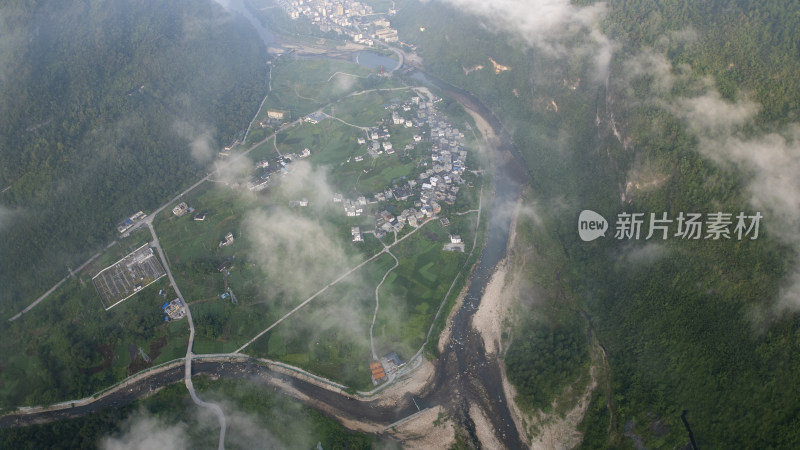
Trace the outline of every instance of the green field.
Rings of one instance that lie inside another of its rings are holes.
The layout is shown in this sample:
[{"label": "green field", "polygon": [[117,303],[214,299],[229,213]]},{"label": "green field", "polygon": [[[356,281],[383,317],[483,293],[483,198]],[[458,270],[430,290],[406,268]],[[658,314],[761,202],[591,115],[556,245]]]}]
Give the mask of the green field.
[{"label": "green field", "polygon": [[357,137],[363,137],[363,133],[357,129],[331,119],[326,119],[315,125],[308,123],[279,134],[277,138],[278,147],[282,153],[300,152],[307,147],[312,151],[312,160],[315,165],[329,165],[338,164],[359,153],[357,141]]},{"label": "green field", "polygon": [[347,122],[357,126],[368,127],[374,126],[378,123],[382,121],[391,119],[391,112],[388,108],[389,105],[400,103],[416,95],[410,88],[399,90],[385,90],[368,92],[357,95],[348,96],[338,101],[333,105],[324,109],[326,113],[331,114]]},{"label": "green field", "polygon": [[[157,220],[156,226],[174,275],[192,309],[197,329],[197,338],[194,349],[198,353],[215,353],[235,350],[321,287],[379,250],[382,245],[373,237],[367,234],[363,243],[351,243],[350,226],[368,226],[370,220],[365,217],[347,218],[341,210],[332,210],[332,198],[316,199],[317,193],[310,188],[294,195],[292,176],[301,174],[291,173],[286,178],[278,182],[273,190],[262,195],[242,193],[208,182],[182,199],[197,210],[206,212],[207,218],[201,223],[188,217],[163,216]],[[303,234],[281,240],[286,226],[306,224],[305,232],[317,236],[312,242],[302,242]],[[328,264],[325,259],[313,255],[313,246],[324,241],[331,249],[332,262],[340,258],[344,265]],[[227,261],[229,265],[227,278],[229,287],[237,298],[236,304],[220,296],[225,293],[225,275],[216,269]],[[286,206],[289,200],[302,194],[311,199],[312,206],[305,208],[290,208]],[[235,240],[231,246],[220,248],[218,243],[227,232],[232,232]],[[320,275],[309,278],[298,266],[309,267],[308,271]],[[269,258],[268,255],[284,255],[287,251],[286,257]]]},{"label": "green field", "polygon": [[404,162],[394,155],[384,155],[373,161],[373,164],[368,173],[361,176],[357,181],[356,187],[359,192],[366,193],[373,193],[390,187],[394,184],[404,184],[405,179],[413,179],[417,168],[417,164],[413,162]]},{"label": "green field", "polygon": [[[371,389],[368,364],[372,359],[369,347],[369,328],[375,306],[375,289],[382,278],[394,265],[394,259],[387,255],[383,255],[324,293],[303,309],[258,340],[245,353],[283,361],[362,390]],[[403,358],[410,358],[421,346],[435,314],[456,275],[462,268],[470,250],[477,213],[456,218],[447,230],[434,220],[394,248],[392,252],[400,258],[400,265],[390,272],[379,291],[380,306],[374,330],[376,351],[379,356],[395,350]],[[451,232],[460,232],[468,242],[465,254],[441,251]]]},{"label": "green field", "polygon": [[[472,243],[465,218],[463,226],[463,237],[467,245],[465,253],[442,251],[443,245],[449,241],[449,234],[456,228],[460,229],[462,224],[452,224],[447,228],[442,227],[437,220],[425,225],[422,229],[393,248],[393,253],[399,258],[400,264],[387,278],[380,290],[381,304],[374,330],[377,351],[380,355],[395,350],[402,358],[407,358],[414,354],[422,345],[434,317],[454,279],[463,266]],[[472,220],[477,217],[473,213]]]},{"label": "green field", "polygon": [[272,89],[259,115],[259,120],[266,117],[266,110],[270,109],[289,110],[295,120],[335,100],[343,97],[354,91],[392,85],[385,79],[377,77],[372,70],[348,61],[342,61],[327,59],[294,59],[287,56],[275,58],[272,64]]},{"label": "green field", "polygon": [[253,161],[266,160],[270,160],[278,156],[278,154],[275,150],[275,139],[274,137],[261,144],[253,150],[248,154],[248,158]]},{"label": "green field", "polygon": [[[141,227],[125,238],[119,238],[101,255],[32,310],[13,322],[0,324],[0,353],[5,356],[0,364],[0,408],[39,404],[84,397],[151,365],[183,357],[189,328],[185,321],[164,323],[160,306],[175,296],[166,278],[159,280],[108,311],[103,310],[100,298],[90,279],[102,269],[114,263],[152,238],[146,227]],[[139,352],[140,347],[151,361],[146,361]],[[164,297],[157,295],[162,288],[165,292]]]},{"label": "green field", "polygon": [[[301,118],[321,108],[328,112],[331,104],[337,117],[352,117],[348,112],[354,112],[360,107],[366,109],[360,117],[368,126],[378,117],[370,117],[368,113],[375,112],[374,103],[361,100],[350,101],[347,96],[354,92],[376,89],[396,88],[401,86],[397,81],[376,76],[374,71],[349,61],[326,59],[294,59],[288,56],[281,56],[271,61],[272,78],[271,85],[272,89],[258,113],[248,136],[248,145],[260,141],[271,132],[273,128],[261,128],[259,124],[261,120],[266,119],[268,110],[278,110],[288,112],[283,122],[287,122]],[[367,97],[367,93],[354,98]],[[361,123],[349,122],[357,125]]]},{"label": "green field", "polygon": [[394,260],[388,255],[382,255],[321,295],[311,303],[254,343],[246,352],[254,356],[271,358],[295,365],[312,372],[358,389],[368,390],[372,388],[368,364],[372,361],[369,345],[369,328],[375,306],[375,288],[388,269],[394,265]]},{"label": "green field", "polygon": [[[184,321],[164,323],[160,307],[164,301],[174,298],[165,277],[108,311],[103,310],[99,297],[91,282],[92,272],[83,271],[76,279],[68,281],[35,308],[12,323],[4,322],[0,337],[0,354],[4,355],[0,372],[0,409],[7,410],[17,406],[42,404],[85,397],[134,373],[156,364],[184,356],[189,325]],[[113,247],[106,258],[112,259],[117,256]],[[160,289],[166,289],[165,298],[158,295]],[[140,349],[151,361],[146,361],[140,353]]]}]

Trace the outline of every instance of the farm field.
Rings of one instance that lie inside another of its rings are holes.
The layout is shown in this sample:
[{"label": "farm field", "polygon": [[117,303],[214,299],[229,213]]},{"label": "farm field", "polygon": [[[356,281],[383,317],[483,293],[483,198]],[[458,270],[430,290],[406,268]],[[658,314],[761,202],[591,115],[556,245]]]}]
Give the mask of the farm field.
[{"label": "farm field", "polygon": [[375,71],[349,62],[329,59],[294,59],[288,56],[275,58],[271,63],[271,90],[258,113],[248,136],[248,145],[259,141],[269,134],[267,132],[275,127],[263,128],[258,124],[268,117],[268,110],[285,112],[284,122],[299,119],[321,108],[354,92],[372,89],[400,87],[399,83],[390,79],[378,77]]},{"label": "farm field", "polygon": [[16,406],[44,404],[84,397],[153,365],[179,358],[184,355],[188,332],[187,321],[165,322],[160,307],[166,301],[175,297],[165,276],[110,310],[105,311],[90,278],[96,274],[88,268],[65,283],[38,306],[15,321],[4,324],[0,336],[0,352],[5,356],[0,365],[0,410],[7,410]]},{"label": "farm field", "polygon": [[152,250],[147,244],[143,245],[114,264],[102,270],[92,280],[100,296],[104,309],[108,310],[163,277],[166,273]]}]

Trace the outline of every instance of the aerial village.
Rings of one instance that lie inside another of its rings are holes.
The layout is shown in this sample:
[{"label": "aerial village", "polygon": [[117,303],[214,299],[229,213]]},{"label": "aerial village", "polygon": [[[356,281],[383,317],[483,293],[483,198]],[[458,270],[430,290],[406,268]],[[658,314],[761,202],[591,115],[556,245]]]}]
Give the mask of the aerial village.
[{"label": "aerial village", "polygon": [[[292,19],[306,18],[319,27],[322,32],[332,31],[350,38],[357,43],[372,46],[376,40],[388,43],[399,43],[397,30],[391,27],[389,21],[383,17],[376,17],[372,7],[357,1],[343,0],[280,0],[280,5]],[[396,14],[396,10],[392,8],[387,11],[389,16]]]},{"label": "aerial village", "polygon": [[[374,233],[379,239],[391,232],[399,232],[406,225],[417,227],[427,220],[439,215],[442,210],[442,203],[453,205],[464,181],[462,175],[466,169],[467,152],[464,147],[464,134],[450,123],[448,119],[437,111],[435,105],[438,99],[424,100],[416,96],[401,104],[388,106],[392,111],[391,125],[414,128],[413,142],[401,150],[407,152],[413,149],[415,144],[423,140],[421,128],[424,124],[430,125],[431,159],[423,163],[424,170],[414,179],[407,180],[405,184],[388,187],[384,190],[352,199],[348,199],[338,193],[333,196],[334,203],[341,203],[346,216],[351,217],[364,215],[364,208],[369,205],[395,201],[399,203],[413,198],[413,206],[395,215],[384,209],[377,213]],[[367,132],[367,137],[358,139],[359,144],[365,146],[366,154],[373,159],[395,154],[388,128],[374,127]],[[355,242],[362,240],[359,230],[353,229],[351,233]],[[399,110],[413,113],[414,118],[403,118]],[[460,237],[451,235],[451,244],[461,244]],[[441,217],[442,225],[447,226],[450,220]],[[353,160],[358,161],[364,156],[356,156]]]},{"label": "aerial village", "polygon": [[[391,111],[391,119],[381,124],[368,128],[362,137],[357,137],[357,145],[364,152],[348,159],[345,163],[360,162],[367,158],[378,159],[398,154],[406,155],[424,140],[431,143],[430,157],[420,164],[425,169],[413,179],[407,179],[404,184],[388,186],[380,191],[347,199],[342,193],[333,194],[332,202],[341,205],[344,214],[348,217],[358,217],[374,210],[376,220],[374,230],[365,231],[381,239],[388,233],[400,232],[406,225],[416,228],[430,218],[438,218],[444,226],[449,226],[449,219],[440,216],[442,204],[453,205],[459,191],[465,182],[462,176],[466,168],[467,151],[464,146],[464,133],[450,123],[448,118],[437,111],[436,104],[441,100],[432,95],[428,100],[418,95],[403,102],[386,105],[386,109]],[[273,161],[264,160],[255,162],[256,175],[246,184],[249,191],[258,192],[267,189],[276,174],[287,175],[291,172],[291,162],[311,157],[312,150],[305,148],[299,153],[282,154]],[[390,126],[408,128],[414,131],[413,142],[400,149],[395,149],[390,140]],[[413,206],[395,215],[380,206],[395,202],[404,202],[413,199]],[[459,235],[452,235],[443,249],[451,251],[464,251],[464,245]],[[323,112],[316,112],[304,118],[305,122],[315,124],[327,117]],[[363,242],[363,232],[360,227],[351,227],[352,242]],[[289,202],[292,207],[308,205],[308,200],[304,198]],[[425,124],[430,128],[430,136],[423,137]]]},{"label": "aerial village", "polygon": [[[443,227],[449,226],[450,220],[443,215],[443,205],[454,205],[461,187],[472,186],[462,177],[466,170],[467,151],[465,147],[465,135],[435,106],[442,100],[427,91],[417,91],[415,96],[385,104],[386,116],[374,125],[359,131],[354,140],[357,150],[342,165],[353,164],[371,159],[408,157],[417,146],[424,144],[425,154],[415,156],[417,170],[407,176],[401,176],[392,180],[391,185],[376,192],[361,192],[350,197],[335,192],[331,201],[341,207],[341,211],[346,217],[375,216],[374,228],[364,231],[363,220],[359,226],[350,226],[348,238],[357,245],[365,241],[364,234],[371,234],[380,239],[390,233],[398,233],[407,226],[417,228],[429,220],[439,220]],[[311,157],[318,149],[303,148],[295,153],[287,153],[254,162],[253,175],[248,182],[236,183],[228,186],[257,193],[266,189],[283,177],[292,176],[292,167],[295,162]],[[389,382],[405,363],[393,352],[370,362],[371,381],[376,386]],[[176,299],[161,306],[165,320],[179,320],[185,316],[183,299]],[[180,202],[171,211],[176,218],[191,214],[193,221],[202,222],[206,219],[206,212],[198,212],[185,202]],[[232,259],[228,258],[217,270],[223,274],[225,286],[221,297],[236,303],[235,297],[227,282]],[[464,252],[465,246],[459,234],[451,234],[441,249],[448,251]],[[392,130],[405,129],[412,139],[404,140],[403,148],[395,148],[390,139]],[[122,222],[118,230],[123,233],[141,222],[145,215],[140,212]],[[318,111],[305,117],[304,121],[312,126],[330,117],[323,112]],[[231,246],[236,238],[232,232],[228,232],[219,242],[219,248]],[[289,207],[308,207],[308,198],[289,200]],[[235,143],[220,152],[220,158],[228,159]],[[267,115],[270,122],[283,120],[282,114]]]},{"label": "aerial village", "polygon": [[[361,151],[347,159],[343,164],[358,163],[368,158],[375,159],[406,155],[422,142],[430,142],[430,152],[419,165],[423,170],[416,176],[409,179],[401,177],[404,183],[388,186],[379,192],[367,193],[350,198],[341,193],[334,193],[332,200],[347,217],[357,217],[371,213],[375,213],[375,225],[373,230],[363,230],[358,226],[350,226],[350,239],[356,243],[364,242],[364,234],[369,233],[380,239],[389,233],[397,233],[407,225],[415,228],[421,226],[426,220],[437,219],[447,228],[450,219],[441,216],[443,204],[454,205],[459,191],[466,183],[462,176],[466,170],[467,151],[464,146],[464,134],[436,109],[436,105],[441,99],[431,96],[415,96],[403,102],[385,105],[386,109],[391,111],[391,118],[367,129],[356,141]],[[298,154],[285,154],[277,158],[274,163],[264,160],[255,163],[256,176],[246,185],[252,191],[259,191],[268,186],[273,175],[280,172],[283,176],[291,174],[291,162],[311,156],[312,150],[305,148]],[[394,351],[370,363],[371,380],[375,386],[391,381],[394,375],[404,364]],[[408,128],[413,134],[412,142],[399,149],[393,148],[390,129],[398,127]],[[451,234],[448,242],[444,243],[443,250],[464,252],[465,246],[459,235]],[[316,112],[304,118],[305,123],[317,124],[327,117],[324,113]],[[390,204],[409,203],[410,199],[414,204],[396,215],[388,210],[396,211]],[[308,206],[308,199],[290,201],[290,207]],[[429,136],[424,130],[430,128]]]}]

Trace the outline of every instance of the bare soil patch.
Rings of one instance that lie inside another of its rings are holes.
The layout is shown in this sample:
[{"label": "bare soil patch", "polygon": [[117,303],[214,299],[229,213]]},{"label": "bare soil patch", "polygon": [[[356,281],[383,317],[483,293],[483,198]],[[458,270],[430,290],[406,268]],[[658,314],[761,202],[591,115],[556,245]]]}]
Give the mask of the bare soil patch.
[{"label": "bare soil patch", "polygon": [[[404,448],[425,450],[432,449],[439,449],[448,448],[455,443],[455,428],[452,421],[441,406],[437,406],[422,411],[412,419],[400,425],[393,428],[390,432],[393,437],[402,441]],[[488,448],[502,448],[500,447],[485,447]]]}]

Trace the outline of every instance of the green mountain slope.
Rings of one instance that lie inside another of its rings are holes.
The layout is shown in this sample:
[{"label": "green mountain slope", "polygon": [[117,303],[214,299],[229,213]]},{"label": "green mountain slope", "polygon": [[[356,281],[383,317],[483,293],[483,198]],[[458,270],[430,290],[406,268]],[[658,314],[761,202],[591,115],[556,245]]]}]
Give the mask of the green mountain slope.
[{"label": "green mountain slope", "polygon": [[[777,213],[765,218],[757,240],[644,240],[618,240],[608,237],[587,244],[576,233],[578,212],[588,208],[599,212],[612,222],[620,212],[667,213],[674,219],[680,212],[757,212],[758,182],[770,171],[750,171],[744,162],[756,160],[753,153],[730,157],[725,143],[754,152],[765,138],[790,150],[800,88],[797,76],[800,7],[796,3],[715,1],[666,3],[610,1],[597,28],[615,45],[608,84],[593,62],[598,43],[587,28],[557,39],[567,50],[560,53],[529,45],[512,20],[492,25],[492,19],[465,14],[468,8],[405,1],[393,22],[403,39],[415,45],[427,69],[451,83],[474,93],[491,108],[509,130],[535,178],[526,200],[534,213],[521,218],[515,258],[537,290],[519,292],[533,321],[521,320],[505,359],[511,379],[522,389],[541,397],[520,396],[524,407],[541,407],[574,381],[548,373],[525,371],[553,356],[516,350],[547,331],[537,331],[535,323],[572,324],[575,316],[586,318],[581,329],[603,346],[609,360],[609,382],[602,379],[582,427],[585,448],[633,447],[638,438],[647,447],[679,447],[690,444],[681,416],[683,411],[700,448],[793,448],[800,444],[800,403],[794,393],[800,384],[800,318],[795,310],[775,307],[784,296],[795,256]],[[718,100],[708,105],[740,110],[744,118],[732,124],[723,116],[707,136],[691,117],[706,117],[702,108],[692,116],[683,107],[700,98]],[[665,63],[661,70],[641,69],[647,61]],[[512,69],[496,72],[490,59]],[[562,351],[570,345],[537,346]],[[574,357],[562,360],[574,367]]]},{"label": "green mountain slope", "polygon": [[0,264],[0,309],[6,317],[23,307],[114,237],[116,223],[137,211],[152,209],[197,176],[220,148],[238,136],[256,110],[264,93],[265,49],[254,30],[212,2],[125,1],[109,2],[88,0],[76,3],[18,1],[4,5],[0,28],[0,98],[4,99],[0,114]]}]

